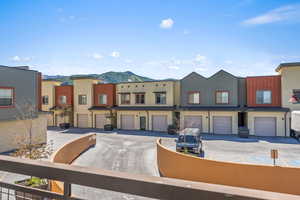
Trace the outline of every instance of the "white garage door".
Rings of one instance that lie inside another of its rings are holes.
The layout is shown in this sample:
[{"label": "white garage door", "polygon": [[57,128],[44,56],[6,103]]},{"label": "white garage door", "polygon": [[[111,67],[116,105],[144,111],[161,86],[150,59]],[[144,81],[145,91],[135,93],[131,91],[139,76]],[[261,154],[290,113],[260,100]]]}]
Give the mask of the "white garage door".
[{"label": "white garage door", "polygon": [[198,129],[202,130],[202,116],[184,116],[184,128],[200,128]]},{"label": "white garage door", "polygon": [[255,117],[254,119],[254,123],[255,135],[260,136],[276,136],[276,118],[274,117]]},{"label": "white garage door", "polygon": [[213,132],[216,134],[232,134],[232,117],[228,116],[214,116],[213,119]]},{"label": "white garage door", "polygon": [[96,114],[95,117],[96,128],[103,129],[105,124],[106,124],[106,116],[103,114]]},{"label": "white garage door", "polygon": [[167,116],[165,115],[153,115],[152,118],[152,129],[153,131],[157,131],[166,132],[168,127],[167,118]]},{"label": "white garage door", "polygon": [[121,115],[121,129],[129,130],[133,130],[134,128],[134,115]]},{"label": "white garage door", "polygon": [[81,128],[88,128],[88,114],[78,114],[77,117],[77,122],[78,122],[77,126]]}]

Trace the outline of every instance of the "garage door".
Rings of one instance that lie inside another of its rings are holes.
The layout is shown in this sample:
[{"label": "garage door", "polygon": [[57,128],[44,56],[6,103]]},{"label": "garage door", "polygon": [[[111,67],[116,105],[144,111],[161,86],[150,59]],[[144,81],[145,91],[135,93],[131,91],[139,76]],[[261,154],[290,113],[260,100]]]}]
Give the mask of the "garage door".
[{"label": "garage door", "polygon": [[133,130],[134,128],[134,115],[121,115],[121,129],[129,130]]},{"label": "garage door", "polygon": [[228,116],[214,116],[213,119],[213,132],[216,134],[232,134],[232,117]]},{"label": "garage door", "polygon": [[184,128],[200,128],[198,129],[202,130],[202,116],[184,116]]},{"label": "garage door", "polygon": [[97,128],[103,129],[105,124],[106,124],[106,118],[104,114],[97,114],[95,118],[96,125],[96,129]]},{"label": "garage door", "polygon": [[64,123],[64,120],[62,116],[58,114],[56,114],[55,117],[56,126],[58,126],[62,123]]},{"label": "garage door", "polygon": [[152,129],[153,131],[157,131],[166,132],[168,127],[167,118],[167,116],[165,115],[153,115],[152,118]]},{"label": "garage door", "polygon": [[260,136],[276,136],[276,118],[274,117],[255,117],[254,119],[254,123],[255,135]]},{"label": "garage door", "polygon": [[78,114],[77,117],[77,122],[78,122],[77,126],[81,128],[88,128],[88,114]]}]

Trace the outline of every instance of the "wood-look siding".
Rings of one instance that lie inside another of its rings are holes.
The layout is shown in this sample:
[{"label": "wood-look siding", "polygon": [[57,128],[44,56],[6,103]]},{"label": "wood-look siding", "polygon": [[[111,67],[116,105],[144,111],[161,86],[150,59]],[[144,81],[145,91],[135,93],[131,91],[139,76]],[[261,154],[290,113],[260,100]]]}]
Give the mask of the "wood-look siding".
[{"label": "wood-look siding", "polygon": [[[261,76],[259,77],[248,77],[246,78],[247,92],[247,101],[248,107],[280,107],[281,105],[281,76]],[[259,90],[270,90],[272,93],[272,103],[270,104],[257,104],[256,101],[256,92]]]}]

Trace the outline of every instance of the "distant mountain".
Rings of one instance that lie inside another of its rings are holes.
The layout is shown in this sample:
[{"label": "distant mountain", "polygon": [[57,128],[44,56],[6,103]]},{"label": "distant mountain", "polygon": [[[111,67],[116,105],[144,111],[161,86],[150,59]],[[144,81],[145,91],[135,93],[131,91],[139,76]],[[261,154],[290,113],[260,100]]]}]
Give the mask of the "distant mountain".
[{"label": "distant mountain", "polygon": [[[98,79],[102,80],[107,83],[111,83],[130,82],[136,82],[151,81],[156,80],[150,78],[137,75],[132,72],[128,71],[122,72],[115,72],[112,71],[101,74],[89,74],[87,75],[92,76]],[[70,78],[70,76],[54,75],[55,76],[44,75],[43,79],[53,79],[64,82],[64,84],[71,84],[72,82],[72,80]]]}]

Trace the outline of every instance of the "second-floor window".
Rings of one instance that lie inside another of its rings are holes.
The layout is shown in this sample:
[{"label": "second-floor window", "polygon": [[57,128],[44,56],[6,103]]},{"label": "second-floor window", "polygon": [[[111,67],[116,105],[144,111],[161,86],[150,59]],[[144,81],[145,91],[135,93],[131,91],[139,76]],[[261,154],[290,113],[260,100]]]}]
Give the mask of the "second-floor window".
[{"label": "second-floor window", "polygon": [[78,101],[79,105],[86,105],[87,103],[87,96],[85,95],[79,95],[78,97]]},{"label": "second-floor window", "polygon": [[216,104],[229,104],[229,92],[227,91],[217,91],[216,94]]},{"label": "second-floor window", "polygon": [[12,106],[13,104],[13,94],[14,92],[12,88],[0,88],[0,106]]},{"label": "second-floor window", "polygon": [[269,90],[259,90],[257,91],[256,92],[256,104],[271,104],[272,102],[272,92]]},{"label": "second-floor window", "polygon": [[121,102],[121,104],[130,104],[130,93],[122,93],[124,94],[120,94]]},{"label": "second-floor window", "polygon": [[106,106],[107,102],[107,95],[105,94],[99,94],[98,99],[98,103],[101,104],[105,104]]},{"label": "second-floor window", "polygon": [[135,103],[138,104],[145,104],[145,94],[143,93],[138,93],[136,94],[135,95]]},{"label": "second-floor window", "polygon": [[188,103],[191,104],[200,104],[200,92],[190,92],[188,95]]},{"label": "second-floor window", "polygon": [[159,93],[155,93],[155,103],[158,104],[166,104],[166,93],[165,92],[161,92]]},{"label": "second-floor window", "polygon": [[62,104],[67,104],[67,97],[65,96],[59,96],[59,103]]},{"label": "second-floor window", "polygon": [[47,96],[43,96],[42,99],[42,104],[44,105],[48,105],[49,103],[49,97]]}]

